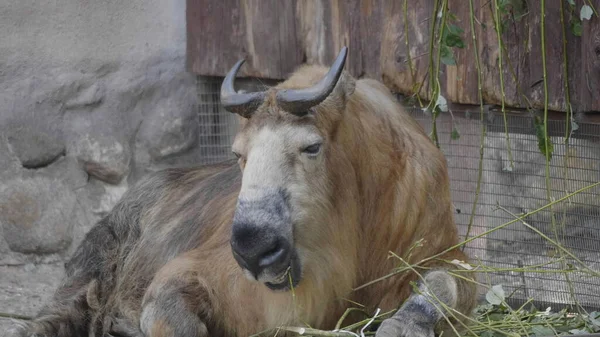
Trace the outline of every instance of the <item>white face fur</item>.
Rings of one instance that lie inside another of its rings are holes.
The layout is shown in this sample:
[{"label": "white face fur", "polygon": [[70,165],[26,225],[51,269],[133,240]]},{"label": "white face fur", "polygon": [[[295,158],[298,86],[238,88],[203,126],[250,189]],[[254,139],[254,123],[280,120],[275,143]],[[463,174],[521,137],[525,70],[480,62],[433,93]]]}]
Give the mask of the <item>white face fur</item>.
[{"label": "white face fur", "polygon": [[238,156],[243,173],[242,185],[240,194],[250,198],[255,189],[270,188],[291,188],[321,171],[323,164],[323,153],[326,149],[325,139],[319,133],[316,127],[312,125],[281,125],[273,126],[268,124],[258,130],[254,130],[237,138],[232,147],[233,152]]},{"label": "white face fur", "polygon": [[[320,225],[315,217],[316,211],[328,193],[326,181],[325,156],[327,149],[326,139],[313,124],[267,124],[258,129],[252,128],[239,134],[232,147],[232,151],[239,157],[239,163],[243,173],[242,183],[239,198],[248,201],[264,199],[267,194],[275,190],[283,190],[288,197],[290,221],[278,229],[279,233],[287,237],[297,252],[300,264],[303,265],[306,251],[303,242],[298,242],[297,230],[302,230],[308,226]],[[275,279],[282,275],[269,275],[258,276],[259,281],[264,282],[271,278]]]}]

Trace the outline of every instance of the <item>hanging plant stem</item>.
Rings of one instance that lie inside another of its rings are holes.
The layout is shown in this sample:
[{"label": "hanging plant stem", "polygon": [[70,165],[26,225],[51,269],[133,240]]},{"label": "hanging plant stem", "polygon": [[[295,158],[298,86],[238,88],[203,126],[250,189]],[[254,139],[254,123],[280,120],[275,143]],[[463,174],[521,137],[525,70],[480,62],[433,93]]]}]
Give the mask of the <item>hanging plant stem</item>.
[{"label": "hanging plant stem", "polygon": [[[485,143],[486,133],[486,124],[484,120],[484,112],[482,88],[482,74],[477,41],[475,30],[475,17],[473,0],[469,0],[470,20],[471,35],[473,43],[473,47],[476,64],[478,89],[478,96],[480,104],[480,119],[481,127],[480,146],[479,153],[478,174],[474,199],[469,220],[467,231],[465,237],[465,241],[469,238],[480,193],[483,169],[483,163]],[[467,247],[463,245],[463,250]]]},{"label": "hanging plant stem", "polygon": [[413,66],[412,59],[410,51],[409,35],[408,14],[407,6],[408,0],[404,1],[403,9],[404,27],[405,43],[407,54],[407,61],[409,68],[409,69],[411,76],[412,83],[416,83],[416,78],[415,71]]},{"label": "hanging plant stem", "polygon": [[504,85],[503,70],[502,66],[503,62],[502,56],[503,52],[502,44],[503,45],[500,28],[500,16],[499,11],[498,0],[494,0],[494,7],[495,25],[499,47],[500,51],[498,55],[498,61],[500,81],[501,91],[501,109],[503,114],[505,131],[505,136],[507,144],[508,157],[510,164],[510,168],[513,169],[514,165],[510,141],[506,116],[505,105],[505,98],[506,98]]},{"label": "hanging plant stem", "polygon": [[[560,19],[562,32],[563,64],[563,78],[565,101],[566,114],[565,125],[565,135],[564,139],[565,153],[563,163],[563,183],[565,190],[565,194],[568,194],[567,185],[568,166],[569,156],[569,144],[572,128],[571,122],[572,116],[572,109],[570,99],[570,92],[568,72],[567,44],[565,20],[564,17],[564,9],[561,3],[560,10]],[[564,230],[566,219],[566,208],[564,208],[561,226]]]},{"label": "hanging plant stem", "polygon": [[428,87],[429,97],[430,101],[433,100],[434,81],[434,62],[433,58],[434,54],[435,29],[437,16],[437,12],[439,4],[439,0],[434,0],[434,6],[431,19],[430,30],[429,53],[428,63],[429,63],[428,67],[429,77],[429,89]]},{"label": "hanging plant stem", "polygon": [[433,91],[432,98],[430,102],[430,107],[433,103],[432,114],[432,139],[435,145],[440,148],[439,142],[439,138],[437,132],[437,125],[436,120],[439,113],[437,103],[441,90],[439,82],[439,77],[441,57],[441,50],[442,40],[444,35],[443,33],[445,28],[448,9],[448,0],[442,0],[441,15],[441,21],[439,30],[437,56],[436,56],[434,76],[431,77],[433,85]]},{"label": "hanging plant stem", "polygon": [[[436,31],[435,29],[437,18],[437,14],[439,6],[439,0],[435,0],[432,14],[430,30],[429,60],[429,93],[430,101],[427,108],[434,107],[431,109],[432,117],[432,125],[431,138],[435,145],[439,148],[439,142],[437,132],[435,104],[437,100],[437,88],[438,68],[434,68],[434,52],[433,54],[434,47],[435,35]],[[444,20],[443,13],[442,15],[442,21]],[[439,57],[439,47],[438,49],[438,59]],[[445,2],[448,0],[443,0],[441,1]]]}]

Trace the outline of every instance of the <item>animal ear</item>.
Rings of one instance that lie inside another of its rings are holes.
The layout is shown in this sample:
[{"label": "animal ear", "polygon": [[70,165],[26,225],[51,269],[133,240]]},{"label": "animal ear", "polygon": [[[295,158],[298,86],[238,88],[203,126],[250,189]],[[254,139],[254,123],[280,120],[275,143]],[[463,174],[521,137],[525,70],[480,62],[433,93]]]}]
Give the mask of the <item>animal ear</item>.
[{"label": "animal ear", "polygon": [[345,70],[344,70],[338,83],[342,93],[345,99],[348,99],[354,92],[356,84],[356,80],[350,73]]},{"label": "animal ear", "polygon": [[338,108],[345,106],[346,102],[350,99],[350,96],[354,93],[356,85],[356,79],[348,72],[344,70],[341,75],[332,93],[328,97],[321,105],[327,105],[332,104],[332,106],[336,106]]}]

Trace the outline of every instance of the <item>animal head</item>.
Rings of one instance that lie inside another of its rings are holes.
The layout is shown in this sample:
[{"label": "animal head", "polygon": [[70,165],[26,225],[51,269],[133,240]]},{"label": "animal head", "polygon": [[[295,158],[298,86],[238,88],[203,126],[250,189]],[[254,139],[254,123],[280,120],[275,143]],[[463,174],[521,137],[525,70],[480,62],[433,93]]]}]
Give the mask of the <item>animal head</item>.
[{"label": "animal head", "polygon": [[272,290],[287,290],[301,281],[306,264],[307,250],[316,249],[324,226],[328,226],[326,216],[332,194],[330,183],[331,158],[336,146],[334,136],[337,127],[343,117],[347,102],[354,89],[355,83],[353,78],[343,70],[347,53],[345,46],[331,67],[305,66],[299,69],[287,80],[268,90],[257,92],[239,92],[234,89],[234,79],[244,61],[238,61],[224,79],[221,90],[221,102],[225,109],[241,116],[241,127],[233,143],[232,150],[237,156],[242,173],[242,183],[233,220],[230,242],[234,257],[248,278],[263,283]]}]

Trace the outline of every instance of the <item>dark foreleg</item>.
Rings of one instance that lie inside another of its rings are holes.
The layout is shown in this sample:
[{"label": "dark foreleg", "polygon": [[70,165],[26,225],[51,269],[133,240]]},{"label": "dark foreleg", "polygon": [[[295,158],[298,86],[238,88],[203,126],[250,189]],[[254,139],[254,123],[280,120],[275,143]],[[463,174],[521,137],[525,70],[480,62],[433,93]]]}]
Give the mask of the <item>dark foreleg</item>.
[{"label": "dark foreleg", "polygon": [[89,231],[70,260],[65,264],[66,274],[61,284],[48,304],[44,306],[38,314],[31,322],[27,322],[19,331],[20,336],[60,337],[87,336],[93,315],[93,311],[98,308],[102,289],[106,284],[101,286],[97,283],[97,279],[110,279],[106,273],[110,258],[116,247],[117,241],[108,225],[106,218]]},{"label": "dark foreleg", "polygon": [[144,297],[142,305],[143,309],[140,321],[140,328],[146,337],[182,337],[187,336],[204,337],[209,335],[205,323],[212,313],[210,305],[211,302],[207,288],[203,285],[203,281],[198,276],[193,265],[193,260],[184,257],[180,257],[173,260],[159,271]]},{"label": "dark foreleg", "polygon": [[[382,322],[376,333],[376,337],[399,337],[403,336],[426,337],[433,337],[435,332],[444,331],[443,336],[453,335],[454,329],[461,331],[465,316],[469,317],[476,303],[476,285],[471,281],[451,275],[448,271],[455,269],[456,265],[436,263],[428,266],[428,271],[421,274],[417,281],[418,291],[412,293],[395,314]],[[457,258],[466,261],[466,257],[458,250],[440,258],[446,259],[450,257],[450,260]],[[465,275],[468,279],[470,275]]]}]

